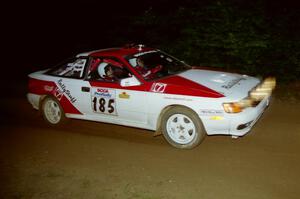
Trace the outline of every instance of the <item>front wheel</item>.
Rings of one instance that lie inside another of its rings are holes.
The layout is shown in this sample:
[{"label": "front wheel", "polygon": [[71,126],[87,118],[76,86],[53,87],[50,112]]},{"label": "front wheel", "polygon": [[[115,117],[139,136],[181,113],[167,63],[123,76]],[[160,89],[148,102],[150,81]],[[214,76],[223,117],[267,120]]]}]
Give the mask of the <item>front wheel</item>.
[{"label": "front wheel", "polygon": [[65,117],[64,112],[59,103],[55,98],[51,97],[47,97],[43,100],[42,105],[42,111],[43,117],[46,122],[51,125],[58,125],[62,124],[65,120]]},{"label": "front wheel", "polygon": [[162,118],[162,132],[166,140],[173,146],[177,148],[184,149],[191,149],[195,147],[201,143],[205,137],[206,133],[202,123],[200,119],[196,113],[189,109],[182,107],[173,107],[165,112]]}]

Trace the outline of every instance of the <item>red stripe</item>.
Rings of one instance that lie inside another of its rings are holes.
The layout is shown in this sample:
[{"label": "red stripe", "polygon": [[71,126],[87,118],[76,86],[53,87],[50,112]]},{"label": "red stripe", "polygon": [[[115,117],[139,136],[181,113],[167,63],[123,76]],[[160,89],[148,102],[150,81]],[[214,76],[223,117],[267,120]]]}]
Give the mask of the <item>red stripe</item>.
[{"label": "red stripe", "polygon": [[50,81],[38,80],[39,79],[30,78],[29,81],[29,93],[31,93],[39,95],[47,95],[52,96],[56,98],[60,103],[65,113],[76,114],[82,114],[69,100],[69,99],[65,97],[65,95],[60,99],[59,99],[56,97],[55,96],[55,92],[57,88],[56,84],[54,82]]},{"label": "red stripe", "polygon": [[[33,78],[29,78],[28,89],[29,89],[29,93],[33,93],[38,95],[51,94],[52,91],[55,87],[56,89],[56,84],[54,82],[41,80],[35,79]],[[48,88],[49,90],[46,89]],[[53,89],[50,89],[51,88]]]},{"label": "red stripe", "polygon": [[195,96],[203,97],[218,98],[223,97],[225,96],[211,89],[192,81],[179,76],[171,76],[171,77],[164,79],[160,81],[159,82],[167,84],[165,91],[165,93],[172,94],[184,95]]},{"label": "red stripe", "polygon": [[60,103],[63,108],[65,113],[74,114],[82,114],[68,99],[64,96],[63,96],[60,101]]},{"label": "red stripe", "polygon": [[204,86],[184,78],[179,76],[173,76],[154,82],[146,82],[143,84],[139,86],[125,87],[120,86],[120,84],[116,82],[115,83],[111,82],[91,81],[90,80],[90,85],[93,87],[103,87],[119,89],[133,90],[137,91],[141,91],[156,92],[150,89],[157,83],[161,83],[166,84],[166,86],[162,93],[166,94],[183,95],[195,96],[200,97],[204,97],[217,98],[224,97],[223,95],[215,91]]}]

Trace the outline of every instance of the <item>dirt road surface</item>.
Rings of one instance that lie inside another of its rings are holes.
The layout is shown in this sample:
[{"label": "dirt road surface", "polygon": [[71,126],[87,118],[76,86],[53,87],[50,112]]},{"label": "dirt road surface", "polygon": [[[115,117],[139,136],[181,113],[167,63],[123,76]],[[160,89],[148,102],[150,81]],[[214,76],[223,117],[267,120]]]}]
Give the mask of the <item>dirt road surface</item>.
[{"label": "dirt road surface", "polygon": [[120,199],[175,199],[188,198],[215,199],[219,198],[242,199],[298,199],[300,195],[300,103],[287,103],[274,99],[271,105],[250,133],[242,138],[234,139],[228,136],[208,136],[200,146],[192,150],[181,150],[170,147],[162,136],[153,138],[150,131],[101,123],[73,120],[66,126],[59,128],[51,128],[46,125],[36,111],[32,109],[26,99],[21,97],[1,98],[0,157],[0,198],[29,199],[89,198]]}]

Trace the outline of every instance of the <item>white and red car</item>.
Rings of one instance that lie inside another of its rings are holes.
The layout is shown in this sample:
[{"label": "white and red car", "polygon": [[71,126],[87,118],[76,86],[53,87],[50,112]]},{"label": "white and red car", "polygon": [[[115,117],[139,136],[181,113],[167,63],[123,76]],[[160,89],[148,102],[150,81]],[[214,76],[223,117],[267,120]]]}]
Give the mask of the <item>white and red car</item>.
[{"label": "white and red car", "polygon": [[172,145],[178,148],[190,149],[201,143],[205,136],[218,134],[231,135],[236,137],[245,135],[257,121],[268,105],[271,93],[275,85],[274,81],[261,81],[257,78],[244,75],[202,69],[198,67],[192,67],[159,50],[138,45],[130,47],[105,49],[79,54],[75,57],[50,69],[36,72],[29,75],[29,91],[27,98],[34,108],[41,111],[45,120],[52,125],[59,125],[67,118],[72,118],[104,122],[152,130],[157,134],[162,133],[167,141]]}]

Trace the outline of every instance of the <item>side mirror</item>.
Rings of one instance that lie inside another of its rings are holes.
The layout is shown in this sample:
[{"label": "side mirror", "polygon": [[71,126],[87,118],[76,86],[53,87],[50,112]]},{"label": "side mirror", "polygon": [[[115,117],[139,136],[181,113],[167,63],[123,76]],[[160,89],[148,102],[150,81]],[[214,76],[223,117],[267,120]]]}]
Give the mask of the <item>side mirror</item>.
[{"label": "side mirror", "polygon": [[138,79],[134,76],[130,77],[122,79],[121,78],[120,84],[122,87],[126,87],[135,86],[141,85],[141,84]]}]

